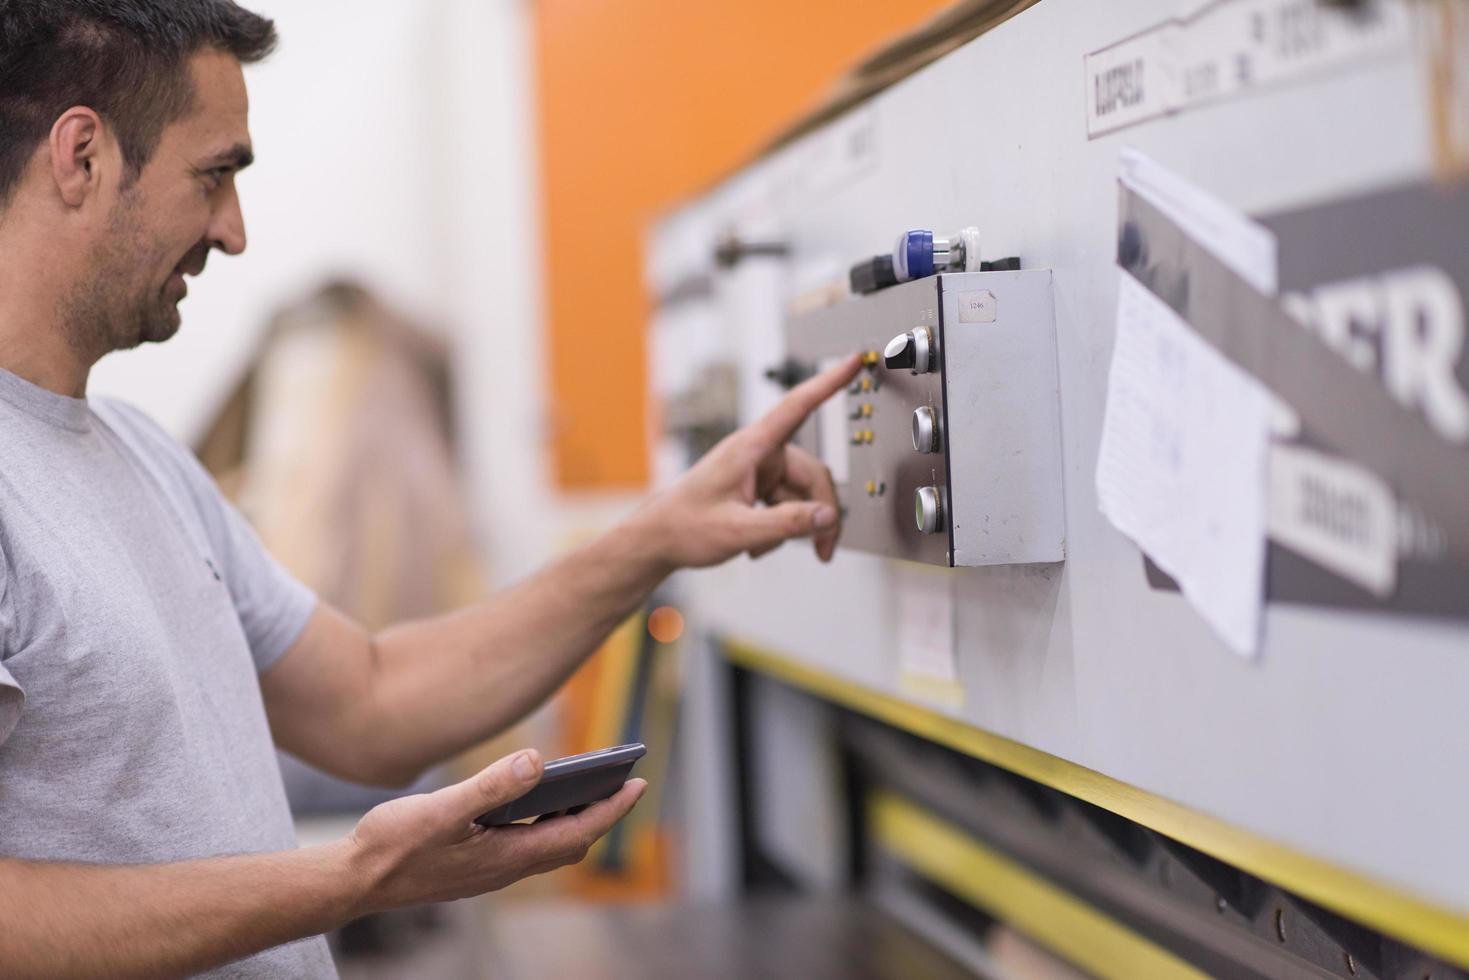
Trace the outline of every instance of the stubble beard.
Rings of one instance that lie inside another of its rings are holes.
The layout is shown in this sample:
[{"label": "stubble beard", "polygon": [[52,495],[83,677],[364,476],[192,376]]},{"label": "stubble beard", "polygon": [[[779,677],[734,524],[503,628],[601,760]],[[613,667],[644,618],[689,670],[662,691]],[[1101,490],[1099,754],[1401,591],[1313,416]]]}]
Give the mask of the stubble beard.
[{"label": "stubble beard", "polygon": [[109,236],[95,248],[89,262],[91,277],[77,284],[63,302],[61,322],[68,345],[80,356],[92,362],[113,351],[130,349],[147,342],[162,343],[176,334],[182,321],[176,304],[150,283],[138,281],[140,273],[152,267],[162,248],[141,226],[142,201],[135,190],[124,192],[108,219]]}]

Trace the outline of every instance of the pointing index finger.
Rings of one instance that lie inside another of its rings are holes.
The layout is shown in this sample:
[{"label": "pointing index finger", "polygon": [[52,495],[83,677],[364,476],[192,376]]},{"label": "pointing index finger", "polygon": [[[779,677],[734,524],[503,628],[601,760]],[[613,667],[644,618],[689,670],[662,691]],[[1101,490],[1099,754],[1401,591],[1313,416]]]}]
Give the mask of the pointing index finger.
[{"label": "pointing index finger", "polygon": [[751,429],[757,440],[767,448],[773,448],[787,442],[810,414],[829,398],[847,385],[857,374],[861,365],[860,354],[854,353],[842,361],[798,385],[764,416],[751,425]]}]

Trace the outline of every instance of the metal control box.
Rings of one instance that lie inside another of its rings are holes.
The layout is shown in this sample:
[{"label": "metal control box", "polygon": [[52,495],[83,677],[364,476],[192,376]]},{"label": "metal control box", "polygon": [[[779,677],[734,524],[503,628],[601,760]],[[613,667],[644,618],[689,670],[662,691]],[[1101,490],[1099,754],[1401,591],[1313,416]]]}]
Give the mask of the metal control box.
[{"label": "metal control box", "polygon": [[866,352],[863,373],[846,392],[830,401],[798,434],[797,442],[820,456],[832,470],[845,511],[842,546],[902,559],[952,567],[1061,561],[1065,556],[1065,525],[1061,454],[1059,393],[1051,274],[1050,270],[946,274],[904,284],[793,318],[788,325],[788,351],[795,360],[819,366],[858,349]]}]

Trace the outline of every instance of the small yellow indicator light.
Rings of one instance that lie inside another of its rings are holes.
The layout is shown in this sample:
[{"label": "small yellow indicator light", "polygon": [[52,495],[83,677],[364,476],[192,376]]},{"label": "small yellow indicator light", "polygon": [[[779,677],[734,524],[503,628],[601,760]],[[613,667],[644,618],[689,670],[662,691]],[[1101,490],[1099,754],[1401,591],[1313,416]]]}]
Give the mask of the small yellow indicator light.
[{"label": "small yellow indicator light", "polygon": [[870,428],[862,431],[862,438],[865,443],[870,444],[874,441],[874,433]]},{"label": "small yellow indicator light", "polygon": [[876,366],[879,362],[879,353],[874,350],[867,350],[862,355],[862,364],[866,367],[871,368]]},{"label": "small yellow indicator light", "polygon": [[873,480],[868,480],[865,485],[866,491],[869,496],[877,496],[877,482]]},{"label": "small yellow indicator light", "polygon": [[862,392],[869,392],[874,390],[874,386],[873,379],[869,377],[864,377],[860,380],[859,389]]},{"label": "small yellow indicator light", "polygon": [[870,403],[864,403],[861,407],[861,414],[863,418],[870,418],[873,414],[873,405]]}]

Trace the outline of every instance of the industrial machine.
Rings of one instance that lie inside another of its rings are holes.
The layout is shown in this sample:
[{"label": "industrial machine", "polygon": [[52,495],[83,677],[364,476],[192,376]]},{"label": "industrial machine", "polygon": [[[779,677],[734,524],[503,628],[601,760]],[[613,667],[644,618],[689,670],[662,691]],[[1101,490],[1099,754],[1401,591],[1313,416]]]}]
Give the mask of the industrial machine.
[{"label": "industrial machine", "polygon": [[968,41],[932,39],[941,56],[829,108],[718,186],[660,220],[648,240],[650,378],[667,423],[655,462],[665,479],[831,357],[864,351],[863,374],[796,437],[832,468],[846,516],[840,551],[827,567],[796,546],[671,583],[696,642],[686,665],[688,888],[710,898],[758,888],[857,889],[980,973],[991,969],[985,938],[1000,922],[1101,976],[1457,977],[1469,975],[1469,782],[1459,761],[1469,756],[1469,359],[1464,316],[1469,267],[1469,15],[1456,0],[1127,0],[965,4]]}]

